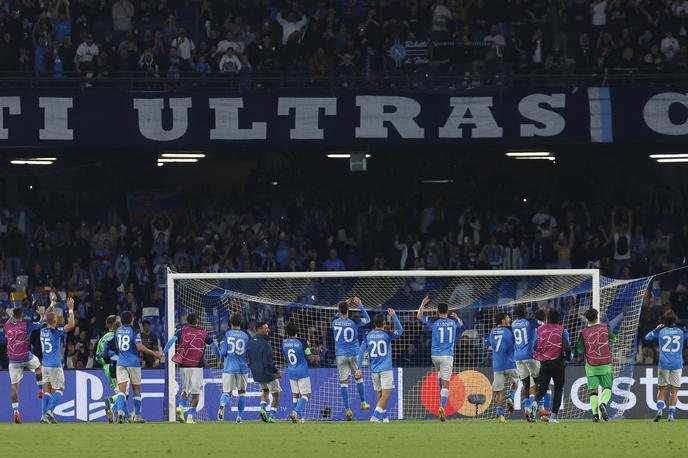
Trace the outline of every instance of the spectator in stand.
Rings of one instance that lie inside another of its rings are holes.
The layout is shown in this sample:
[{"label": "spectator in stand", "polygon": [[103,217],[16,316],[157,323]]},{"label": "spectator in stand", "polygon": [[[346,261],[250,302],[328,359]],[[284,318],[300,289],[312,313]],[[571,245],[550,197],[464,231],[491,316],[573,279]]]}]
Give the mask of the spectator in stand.
[{"label": "spectator in stand", "polygon": [[220,72],[230,75],[238,75],[241,69],[242,65],[240,60],[235,53],[233,48],[229,47],[222,56],[219,62],[219,66]]},{"label": "spectator in stand", "polygon": [[673,36],[673,32],[669,29],[665,34],[665,36],[661,42],[661,51],[664,56],[667,63],[672,63],[673,60],[678,53],[680,49],[679,43],[677,39]]},{"label": "spectator in stand", "polygon": [[148,48],[150,49],[145,49],[139,60],[139,67],[144,73],[144,77],[155,78],[159,78],[159,65],[153,53],[153,48]]},{"label": "spectator in stand", "polygon": [[557,258],[557,269],[572,269],[571,255],[575,242],[574,226],[570,226],[567,236],[562,230],[559,234],[557,242],[555,242],[553,248]]},{"label": "spectator in stand", "polygon": [[323,47],[319,47],[315,53],[310,57],[308,62],[310,74],[314,77],[319,77],[326,76],[330,74],[332,70],[332,59],[326,52]]},{"label": "spectator in stand", "polygon": [[297,15],[294,11],[289,12],[286,19],[283,16],[281,11],[277,13],[276,20],[282,28],[282,45],[287,45],[289,41],[299,41],[302,36],[302,29],[308,24],[308,20],[305,15],[301,14],[301,19],[297,20]]},{"label": "spectator in stand", "polygon": [[65,37],[71,34],[72,30],[70,8],[69,0],[58,0],[55,4],[53,15],[53,31],[54,29],[53,39],[59,42],[63,42]]},{"label": "spectator in stand", "polygon": [[[142,331],[140,335],[142,343],[147,349],[154,351],[160,351],[161,347],[160,340],[158,336],[152,332],[151,322],[145,319],[142,324]],[[149,355],[144,354],[142,357],[143,359],[143,368],[158,368],[160,365],[160,360]]]},{"label": "spectator in stand", "polygon": [[180,28],[177,33],[177,37],[172,40],[171,47],[177,48],[177,52],[181,61],[183,71],[190,71],[193,67],[193,60],[192,58],[196,47],[193,41],[187,37],[186,29]]},{"label": "spectator in stand", "polygon": [[75,54],[75,70],[84,74],[87,79],[93,77],[95,66],[95,59],[99,53],[98,47],[94,42],[92,34],[88,34],[87,39],[78,46]]},{"label": "spectator in stand", "polygon": [[328,259],[323,262],[323,270],[328,271],[342,271],[346,270],[344,263],[341,259],[339,259],[337,255],[337,250],[334,248],[330,248],[328,255]]},{"label": "spectator in stand", "polygon": [[134,5],[128,0],[115,0],[112,5],[111,12],[113,23],[113,29],[115,33],[123,36],[132,30],[132,18],[134,17],[135,13]]},{"label": "spectator in stand", "polygon": [[496,236],[492,234],[489,244],[485,245],[482,251],[482,254],[485,258],[491,269],[500,269],[504,262],[504,248],[500,245]]}]

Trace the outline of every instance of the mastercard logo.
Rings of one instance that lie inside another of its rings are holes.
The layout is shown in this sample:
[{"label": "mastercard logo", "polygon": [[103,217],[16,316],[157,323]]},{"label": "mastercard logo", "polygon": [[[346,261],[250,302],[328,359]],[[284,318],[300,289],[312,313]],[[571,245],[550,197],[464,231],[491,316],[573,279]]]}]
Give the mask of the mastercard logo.
[{"label": "mastercard logo", "polygon": [[[467,370],[456,374],[452,374],[449,385],[449,397],[445,411],[447,416],[457,413],[466,416],[474,416],[476,413],[476,406],[468,402],[467,397],[472,394],[481,394],[485,396],[485,403],[478,406],[478,414],[481,414],[488,409],[491,403],[493,394],[491,384],[488,378],[480,372],[472,370]],[[440,389],[438,379],[439,372],[431,372],[423,379],[421,387],[421,402],[428,412],[437,416],[440,405]]]}]

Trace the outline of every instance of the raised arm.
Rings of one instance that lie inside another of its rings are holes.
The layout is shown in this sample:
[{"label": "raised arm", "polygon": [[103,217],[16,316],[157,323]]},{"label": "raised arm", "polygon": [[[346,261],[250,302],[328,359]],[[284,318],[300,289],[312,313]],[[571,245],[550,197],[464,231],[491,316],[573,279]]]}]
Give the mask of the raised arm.
[{"label": "raised arm", "polygon": [[658,338],[658,331],[664,326],[661,324],[651,331],[645,336],[645,340],[651,341],[652,340],[657,340]]},{"label": "raised arm", "polygon": [[395,330],[391,335],[392,340],[395,340],[403,334],[404,330],[402,325],[398,318],[394,309],[390,308],[388,310],[388,316],[391,316],[394,322],[395,326]]},{"label": "raised arm", "polygon": [[367,324],[371,322],[371,319],[360,298],[354,296],[353,300],[354,304],[358,306],[363,316],[360,323],[359,322],[359,327]]},{"label": "raised arm", "polygon": [[632,210],[629,209],[627,213],[628,215],[628,225],[627,232],[632,233],[633,227],[633,214]]},{"label": "raised arm", "polygon": [[302,15],[301,20],[299,20],[296,24],[296,26],[300,29],[307,25],[308,21],[307,17],[304,15]]},{"label": "raised arm", "polygon": [[612,209],[611,216],[611,235],[614,235],[616,232],[616,213],[617,207],[615,207]]},{"label": "raised arm", "polygon": [[76,326],[75,320],[74,305],[74,299],[70,297],[67,299],[68,317],[68,322],[63,329],[64,333],[68,333],[74,330]]},{"label": "raised arm", "polygon": [[367,348],[367,342],[364,338],[362,345],[360,345],[357,358],[358,365],[359,371],[363,366],[363,361],[365,352]]},{"label": "raised arm", "polygon": [[430,302],[429,297],[430,296],[426,296],[422,301],[422,302],[418,311],[416,317],[419,321],[424,322],[423,317],[424,319],[424,312],[426,305]]},{"label": "raised arm", "polygon": [[460,317],[456,312],[452,312],[448,315],[452,318],[457,322],[457,327],[460,329],[462,329],[464,324],[462,319]]}]

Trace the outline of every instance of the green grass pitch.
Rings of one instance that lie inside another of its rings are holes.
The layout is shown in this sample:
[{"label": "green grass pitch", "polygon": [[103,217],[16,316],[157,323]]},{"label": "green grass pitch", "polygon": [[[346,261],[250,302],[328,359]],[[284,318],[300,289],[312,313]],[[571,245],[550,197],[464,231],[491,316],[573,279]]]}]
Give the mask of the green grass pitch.
[{"label": "green grass pitch", "polygon": [[189,425],[160,423],[113,425],[94,423],[0,425],[0,448],[7,457],[71,457],[90,456],[99,458],[160,457],[182,456],[196,458],[211,456],[236,457],[314,457],[318,458],[351,457],[422,457],[429,456],[484,457],[608,457],[658,457],[667,458],[688,456],[688,420],[654,423],[648,420],[621,420],[597,424],[586,421],[562,421],[558,426],[544,423],[530,424],[520,420],[498,425],[495,421],[435,421],[400,421],[387,424],[371,424],[367,422],[343,422],[294,424],[283,422],[268,424],[249,422],[239,425],[229,422],[222,424],[208,422]]}]

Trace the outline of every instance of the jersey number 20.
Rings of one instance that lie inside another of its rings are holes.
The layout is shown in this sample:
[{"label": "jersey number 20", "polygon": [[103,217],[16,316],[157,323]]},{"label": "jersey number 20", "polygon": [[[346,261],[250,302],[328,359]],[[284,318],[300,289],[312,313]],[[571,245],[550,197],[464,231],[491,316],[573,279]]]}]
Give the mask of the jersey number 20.
[{"label": "jersey number 20", "polygon": [[371,341],[371,349],[369,355],[371,357],[382,357],[386,356],[388,352],[387,344],[383,339],[378,341]]}]

